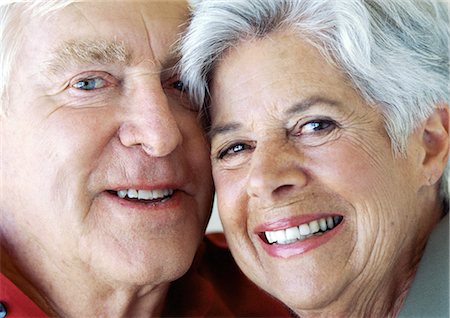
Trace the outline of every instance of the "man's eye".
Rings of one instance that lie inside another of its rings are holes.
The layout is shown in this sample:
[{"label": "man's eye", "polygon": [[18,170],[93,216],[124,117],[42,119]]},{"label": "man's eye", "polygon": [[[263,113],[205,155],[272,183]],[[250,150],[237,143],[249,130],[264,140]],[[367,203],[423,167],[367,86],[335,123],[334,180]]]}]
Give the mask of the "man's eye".
[{"label": "man's eye", "polygon": [[186,90],[186,88],[184,84],[181,80],[178,80],[176,81],[171,84],[172,88],[173,88],[182,92],[185,92]]},{"label": "man's eye", "polygon": [[219,153],[218,157],[219,159],[223,159],[228,156],[232,156],[237,154],[243,151],[251,149],[252,147],[249,145],[241,143],[237,143],[239,144],[234,144],[227,148],[226,148]]},{"label": "man's eye", "polygon": [[79,81],[72,85],[74,88],[82,90],[91,90],[98,89],[102,88],[106,86],[106,81],[103,79],[99,77],[94,77],[96,78],[83,79]]}]

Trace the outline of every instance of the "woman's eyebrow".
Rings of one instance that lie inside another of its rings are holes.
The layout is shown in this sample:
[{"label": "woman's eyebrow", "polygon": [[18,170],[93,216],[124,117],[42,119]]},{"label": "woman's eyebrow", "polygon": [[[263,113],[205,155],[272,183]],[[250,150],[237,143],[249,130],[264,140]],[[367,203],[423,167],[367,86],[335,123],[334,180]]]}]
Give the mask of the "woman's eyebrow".
[{"label": "woman's eyebrow", "polygon": [[319,96],[314,96],[307,98],[299,102],[294,103],[292,106],[287,109],[286,114],[289,115],[293,115],[297,113],[303,112],[312,107],[313,106],[320,104],[322,105],[333,106],[333,107],[342,105],[341,104],[341,103],[335,100]]},{"label": "woman's eyebrow", "polygon": [[[320,104],[334,107],[340,105],[340,102],[335,100],[323,97],[317,96],[313,96],[296,103],[295,103],[286,110],[286,113],[288,116],[300,113],[305,111],[313,106]],[[222,124],[214,126],[208,131],[207,136],[211,141],[215,136],[229,133],[238,130],[243,126],[238,122],[230,122],[228,123]]]},{"label": "woman's eyebrow", "polygon": [[226,134],[237,130],[241,128],[242,126],[240,123],[236,122],[232,122],[221,125],[214,126],[207,132],[207,136],[209,140],[212,140],[215,136],[220,135]]},{"label": "woman's eyebrow", "polygon": [[117,64],[123,64],[128,65],[131,60],[131,54],[122,42],[99,39],[100,40],[72,40],[63,42],[63,44],[57,48],[50,59],[45,64],[46,71],[49,73],[57,73],[63,71],[69,67],[78,65],[93,64],[100,64],[104,65]]}]

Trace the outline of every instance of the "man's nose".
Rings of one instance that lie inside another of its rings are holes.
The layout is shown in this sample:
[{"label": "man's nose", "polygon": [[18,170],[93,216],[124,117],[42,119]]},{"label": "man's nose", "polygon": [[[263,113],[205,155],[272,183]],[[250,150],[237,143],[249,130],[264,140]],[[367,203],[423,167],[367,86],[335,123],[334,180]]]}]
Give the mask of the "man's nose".
[{"label": "man's nose", "polygon": [[153,89],[149,88],[143,88],[136,90],[125,106],[126,113],[119,129],[119,138],[122,144],[127,147],[141,147],[148,155],[156,157],[163,157],[168,155],[174,151],[182,142],[182,135],[176,117],[161,86]]},{"label": "man's nose", "polygon": [[294,145],[286,145],[282,147],[277,147],[276,141],[258,144],[252,155],[250,168],[248,177],[247,192],[249,196],[260,199],[264,201],[272,201],[296,195],[305,187],[308,181],[308,176],[304,166],[304,157]]}]

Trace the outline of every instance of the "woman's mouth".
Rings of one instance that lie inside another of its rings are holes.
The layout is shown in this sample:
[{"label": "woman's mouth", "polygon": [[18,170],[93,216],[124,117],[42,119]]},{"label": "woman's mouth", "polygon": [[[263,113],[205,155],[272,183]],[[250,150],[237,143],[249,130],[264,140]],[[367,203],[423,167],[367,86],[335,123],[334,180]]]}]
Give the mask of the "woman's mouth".
[{"label": "woman's mouth", "polygon": [[343,217],[339,215],[335,215],[321,218],[305,223],[295,226],[287,228],[274,231],[269,231],[261,232],[260,236],[262,240],[269,244],[279,244],[283,245],[290,244],[294,243],[298,241],[302,241],[315,236],[320,236],[327,232],[331,230],[342,222]]}]

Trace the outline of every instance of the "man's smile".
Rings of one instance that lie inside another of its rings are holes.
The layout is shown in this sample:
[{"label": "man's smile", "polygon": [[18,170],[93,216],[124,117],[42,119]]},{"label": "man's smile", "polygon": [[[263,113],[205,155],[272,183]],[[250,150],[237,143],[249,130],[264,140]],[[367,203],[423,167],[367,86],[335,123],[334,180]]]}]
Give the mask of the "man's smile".
[{"label": "man's smile", "polygon": [[144,203],[157,203],[161,202],[161,203],[165,202],[171,198],[175,190],[173,189],[156,189],[152,190],[136,189],[124,189],[116,191],[112,190],[108,191],[110,193],[118,196],[119,198],[130,201],[138,201]]}]

